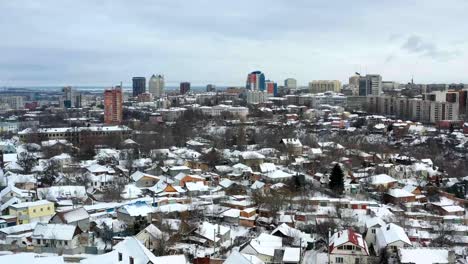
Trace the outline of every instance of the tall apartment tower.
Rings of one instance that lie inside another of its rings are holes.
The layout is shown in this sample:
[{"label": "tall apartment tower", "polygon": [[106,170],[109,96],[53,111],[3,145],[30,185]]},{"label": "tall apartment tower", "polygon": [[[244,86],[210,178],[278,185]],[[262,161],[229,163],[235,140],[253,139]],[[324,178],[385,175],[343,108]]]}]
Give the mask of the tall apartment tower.
[{"label": "tall apartment tower", "polygon": [[150,79],[149,82],[148,89],[149,87],[149,93],[151,93],[152,94],[154,98],[159,98],[163,96],[164,94],[165,83],[163,75],[155,75],[153,74]]},{"label": "tall apartment tower", "polygon": [[190,90],[191,85],[190,82],[181,82],[180,85],[180,94],[183,94],[181,95],[188,93]]},{"label": "tall apartment tower", "polygon": [[77,92],[70,86],[67,86],[62,88],[63,95],[62,96],[60,100],[60,106],[63,108],[74,108],[72,107],[78,108],[82,107],[82,98],[81,93]]},{"label": "tall apartment tower", "polygon": [[111,89],[104,90],[104,120],[105,124],[119,124],[122,122],[123,102],[123,97],[121,85],[116,87]]},{"label": "tall apartment tower", "polygon": [[260,71],[255,71],[248,74],[246,85],[246,89],[250,90],[254,90],[265,91],[266,87],[265,80],[265,75]]},{"label": "tall apartment tower", "polygon": [[377,96],[382,94],[382,79],[381,75],[373,74],[371,75],[361,76],[359,79],[359,96],[366,96],[370,95]]},{"label": "tall apartment tower", "polygon": [[284,81],[284,85],[286,89],[294,90],[297,89],[297,80],[293,78],[288,78]]},{"label": "tall apartment tower", "polygon": [[309,91],[312,93],[321,93],[330,91],[338,93],[341,91],[342,86],[340,81],[336,80],[316,80],[309,83]]},{"label": "tall apartment tower", "polygon": [[146,92],[146,78],[144,77],[133,77],[132,79],[133,97],[136,97],[141,94]]},{"label": "tall apartment tower", "polygon": [[216,92],[216,85],[212,84],[208,84],[206,87],[206,91],[209,92]]}]

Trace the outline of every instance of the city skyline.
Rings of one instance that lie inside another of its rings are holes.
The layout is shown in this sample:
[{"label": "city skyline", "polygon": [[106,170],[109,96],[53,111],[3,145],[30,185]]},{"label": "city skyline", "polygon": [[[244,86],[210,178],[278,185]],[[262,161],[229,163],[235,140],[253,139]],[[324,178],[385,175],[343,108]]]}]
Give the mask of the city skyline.
[{"label": "city skyline", "polygon": [[[292,5],[285,1],[228,2],[222,1],[213,4],[208,1],[189,3],[178,1],[143,1],[136,5],[121,1],[105,1],[99,4],[89,1],[72,2],[42,1],[38,3],[13,1],[0,3],[0,8],[5,11],[0,20],[2,24],[11,26],[0,28],[0,34],[7,37],[0,45],[0,87],[33,86],[95,85],[104,86],[121,81],[128,85],[134,75],[148,78],[155,72],[167,75],[167,84],[171,86],[187,80],[199,86],[211,83],[221,86],[241,86],[245,84],[245,74],[257,70],[264,72],[266,78],[279,83],[290,77],[297,79],[299,85],[304,86],[311,80],[339,80],[345,83],[354,72],[382,75],[383,79],[407,83],[413,75],[416,83],[468,83],[465,63],[468,59],[465,46],[468,42],[463,25],[467,19],[464,15],[468,2],[454,0],[442,6],[437,1],[394,1],[390,4],[370,1],[346,3],[335,1],[324,3],[301,1]],[[442,13],[451,14],[443,19],[436,19]],[[80,15],[76,18],[70,15],[70,10]]]}]

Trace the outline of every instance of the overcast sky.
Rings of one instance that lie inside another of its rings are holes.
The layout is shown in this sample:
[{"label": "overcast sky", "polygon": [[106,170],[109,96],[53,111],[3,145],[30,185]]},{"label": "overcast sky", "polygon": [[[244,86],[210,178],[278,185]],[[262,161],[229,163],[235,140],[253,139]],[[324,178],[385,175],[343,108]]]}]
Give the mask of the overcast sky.
[{"label": "overcast sky", "polygon": [[165,74],[168,84],[176,84],[181,81],[189,81],[197,85],[212,83],[220,85],[244,85],[247,73],[254,70],[262,70],[267,78],[281,83],[288,77],[296,78],[301,86],[309,81],[319,79],[338,79],[345,82],[356,71],[381,74],[384,80],[408,82],[413,74],[417,83],[451,82],[468,82],[468,0],[401,0],[387,1],[365,0],[344,1],[322,0],[260,0],[146,0],[133,1],[43,0],[39,1],[5,0],[0,2],[0,86],[63,85],[113,85],[121,82],[130,83],[132,76],[148,76],[153,73]]}]

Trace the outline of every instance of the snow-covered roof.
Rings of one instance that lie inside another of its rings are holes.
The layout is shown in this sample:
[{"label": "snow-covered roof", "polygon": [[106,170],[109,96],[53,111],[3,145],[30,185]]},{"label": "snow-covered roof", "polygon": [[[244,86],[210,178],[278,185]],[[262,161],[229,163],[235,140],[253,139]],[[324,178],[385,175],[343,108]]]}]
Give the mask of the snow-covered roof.
[{"label": "snow-covered roof", "polygon": [[449,263],[449,253],[448,249],[440,248],[398,248],[398,253],[400,257],[400,263],[405,264],[433,264],[437,263],[438,264]]},{"label": "snow-covered roof", "polygon": [[142,216],[146,217],[148,214],[153,212],[154,210],[155,209],[151,206],[145,203],[143,203],[137,202],[137,203],[126,205],[125,205],[118,209],[118,212],[124,213],[129,215],[132,216]]},{"label": "snow-covered roof", "polygon": [[260,169],[261,172],[264,173],[274,171],[276,170],[276,165],[273,163],[264,163],[259,165]]},{"label": "snow-covered roof", "polygon": [[[226,233],[230,231],[230,228],[222,225],[216,224],[214,224],[204,221],[198,228],[195,232],[199,235],[211,241],[213,241],[214,238],[216,243],[220,238],[217,236],[222,236],[226,234]],[[215,237],[216,234],[216,239]]]},{"label": "snow-covered roof", "polygon": [[[186,264],[188,263],[186,259],[183,255],[174,255],[157,257],[152,254],[139,240],[134,237],[126,237],[123,241],[117,244],[111,252],[105,254],[89,257],[80,261],[81,264],[114,264],[112,263],[130,264],[130,257],[132,257],[134,264],[145,264],[149,263],[168,264]],[[119,261],[119,252],[122,257],[122,261]]]},{"label": "snow-covered roof", "polygon": [[283,262],[286,262],[299,263],[301,256],[301,250],[300,248],[296,248],[286,247],[284,250],[283,258]]},{"label": "snow-covered roof", "polygon": [[390,223],[378,229],[376,235],[377,245],[379,249],[383,249],[384,248],[389,244],[399,241],[400,241],[408,245],[412,244],[403,228],[395,224],[391,223]]},{"label": "snow-covered roof", "polygon": [[394,182],[398,181],[397,180],[390,176],[386,174],[377,174],[379,175],[372,176],[370,180],[371,184],[376,185],[386,184]]},{"label": "snow-covered roof", "polygon": [[265,156],[255,151],[245,151],[241,153],[241,157],[245,160],[266,159],[265,158]]},{"label": "snow-covered roof", "polygon": [[332,250],[337,247],[346,243],[351,243],[365,250],[365,251],[368,255],[368,250],[366,241],[363,239],[362,235],[357,233],[350,229],[346,229],[348,230],[337,231],[339,232],[334,233],[330,239],[329,246]]},{"label": "snow-covered roof", "polygon": [[52,224],[38,223],[35,228],[31,237],[34,239],[42,239],[65,240],[72,240],[75,234],[77,226],[73,225],[63,224]]},{"label": "snow-covered roof", "polygon": [[262,261],[257,257],[256,256],[247,254],[243,254],[238,251],[233,251],[224,262],[224,264],[264,264],[264,262]]},{"label": "snow-covered roof", "polygon": [[390,189],[388,192],[389,195],[393,197],[399,198],[404,197],[412,197],[415,195],[403,189],[393,188],[395,189]]},{"label": "snow-covered roof", "polygon": [[266,177],[273,179],[280,179],[289,178],[293,176],[293,174],[288,173],[281,170],[275,170],[277,171],[270,172],[265,174]]},{"label": "snow-covered roof", "polygon": [[58,212],[55,217],[59,217],[62,221],[62,222],[66,224],[71,223],[77,222],[81,220],[88,219],[89,217],[89,215],[87,211],[82,207],[78,208],[63,212]]},{"label": "snow-covered roof", "polygon": [[25,252],[21,253],[4,255],[0,256],[0,263],[18,263],[39,264],[63,264],[65,263],[63,257],[64,256],[55,256],[40,254]]},{"label": "snow-covered roof", "polygon": [[25,202],[12,205],[9,207],[12,207],[16,209],[25,208],[34,206],[49,205],[53,205],[53,203],[46,200],[37,200],[39,201],[29,202]]}]

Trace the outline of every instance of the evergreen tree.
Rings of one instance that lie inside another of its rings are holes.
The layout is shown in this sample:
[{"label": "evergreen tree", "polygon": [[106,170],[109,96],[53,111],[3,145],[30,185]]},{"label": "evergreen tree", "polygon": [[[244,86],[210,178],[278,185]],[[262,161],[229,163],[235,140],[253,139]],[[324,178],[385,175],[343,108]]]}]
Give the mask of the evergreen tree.
[{"label": "evergreen tree", "polygon": [[344,189],[344,174],[339,164],[336,164],[333,168],[330,176],[329,187],[331,189],[341,195]]}]

